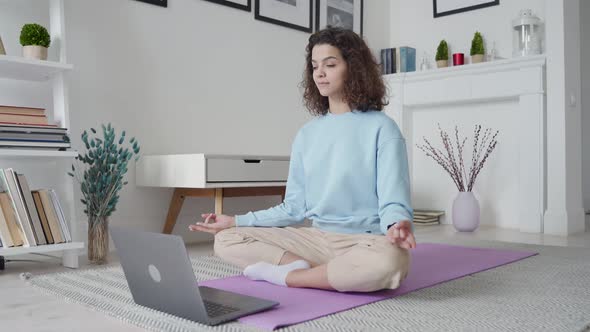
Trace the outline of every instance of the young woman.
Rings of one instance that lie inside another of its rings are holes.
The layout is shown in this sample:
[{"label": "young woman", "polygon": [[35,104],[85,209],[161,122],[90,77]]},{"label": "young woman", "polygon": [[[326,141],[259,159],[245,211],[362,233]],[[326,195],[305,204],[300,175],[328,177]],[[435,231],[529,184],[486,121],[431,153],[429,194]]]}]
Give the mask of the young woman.
[{"label": "young woman", "polygon": [[[312,35],[307,46],[306,65],[303,84],[305,105],[315,117],[300,129],[293,142],[285,198],[281,204],[268,209],[235,216],[203,214],[204,221],[188,226],[193,231],[203,231],[215,234],[214,248],[216,255],[229,262],[245,268],[244,275],[253,280],[264,280],[279,285],[343,291],[367,292],[398,287],[409,271],[410,259],[408,250],[416,247],[412,224],[413,214],[410,199],[410,185],[405,141],[396,123],[381,111],[386,103],[385,95],[386,91],[378,65],[364,41],[354,32],[338,28],[327,28]],[[288,227],[303,222],[306,217],[313,221],[313,227]]]}]

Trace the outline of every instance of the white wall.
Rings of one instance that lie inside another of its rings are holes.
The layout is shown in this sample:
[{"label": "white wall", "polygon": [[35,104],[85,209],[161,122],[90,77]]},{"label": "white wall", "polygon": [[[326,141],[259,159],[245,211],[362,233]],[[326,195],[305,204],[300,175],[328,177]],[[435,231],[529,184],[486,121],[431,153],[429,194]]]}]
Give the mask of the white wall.
[{"label": "white wall", "polygon": [[[78,147],[81,130],[108,121],[139,139],[144,154],[194,153],[199,152],[239,154],[268,154],[289,155],[292,138],[300,126],[311,118],[302,106],[299,84],[304,66],[304,50],[310,34],[255,20],[255,14],[199,0],[170,0],[167,9],[131,0],[109,0],[101,1],[81,0],[65,2],[69,62],[76,66],[70,77],[72,133]],[[112,218],[113,223],[134,226],[153,231],[161,231],[173,190],[135,187],[133,164],[128,174],[129,185],[123,190],[119,206]],[[365,1],[365,35],[371,47],[377,50],[388,44],[387,26],[388,0]],[[214,211],[213,199],[193,198],[186,200],[173,233],[183,235],[187,241],[198,241],[212,238],[207,234],[188,233],[186,228],[201,213]],[[244,213],[250,210],[263,209],[279,203],[281,198],[230,198],[225,200],[224,209],[227,214]],[[77,208],[80,219],[85,220],[80,204]]]},{"label": "white wall", "polygon": [[580,35],[581,49],[581,115],[582,119],[581,123],[582,131],[582,170],[583,188],[584,206],[586,210],[590,210],[590,63],[586,60],[590,58],[590,1],[580,1],[580,15],[581,31]]},{"label": "white wall", "polygon": [[449,60],[452,65],[452,53],[464,52],[468,63],[471,42],[475,31],[482,32],[486,53],[490,50],[495,42],[497,55],[504,58],[512,58],[512,33],[511,22],[518,14],[520,9],[529,8],[543,20],[545,16],[545,0],[502,0],[499,5],[447,16],[433,18],[433,2],[429,0],[391,0],[391,36],[390,47],[409,46],[416,48],[418,66],[425,51],[432,68],[436,67],[435,59],[436,49],[440,40],[445,39],[449,46]]}]

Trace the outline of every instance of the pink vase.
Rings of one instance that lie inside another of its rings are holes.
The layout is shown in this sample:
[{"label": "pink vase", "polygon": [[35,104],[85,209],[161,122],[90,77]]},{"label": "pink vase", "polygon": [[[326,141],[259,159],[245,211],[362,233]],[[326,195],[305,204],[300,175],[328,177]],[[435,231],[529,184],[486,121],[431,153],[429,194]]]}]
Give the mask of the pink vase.
[{"label": "pink vase", "polygon": [[480,209],[479,204],[472,192],[459,192],[453,203],[452,210],[452,222],[456,230],[462,232],[472,232],[479,226],[480,220]]}]

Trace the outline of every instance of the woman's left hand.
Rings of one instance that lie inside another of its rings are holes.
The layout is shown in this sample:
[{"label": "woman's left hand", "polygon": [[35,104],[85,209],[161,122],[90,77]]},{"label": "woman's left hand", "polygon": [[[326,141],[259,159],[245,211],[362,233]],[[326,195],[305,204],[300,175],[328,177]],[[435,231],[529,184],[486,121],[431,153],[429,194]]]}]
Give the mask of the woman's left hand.
[{"label": "woman's left hand", "polygon": [[412,230],[411,222],[407,220],[403,220],[394,224],[394,225],[389,228],[386,235],[390,242],[397,245],[402,248],[407,249],[412,249],[416,247],[416,242]]}]

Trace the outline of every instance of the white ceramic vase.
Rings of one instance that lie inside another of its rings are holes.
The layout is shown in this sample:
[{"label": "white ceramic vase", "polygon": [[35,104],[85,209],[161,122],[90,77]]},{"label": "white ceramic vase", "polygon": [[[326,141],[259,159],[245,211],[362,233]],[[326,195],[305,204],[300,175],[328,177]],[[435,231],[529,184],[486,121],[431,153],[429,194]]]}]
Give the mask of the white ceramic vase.
[{"label": "white ceramic vase", "polygon": [[23,46],[23,57],[33,59],[43,60],[47,60],[47,48],[42,46],[34,45],[26,45],[28,46]]},{"label": "white ceramic vase", "polygon": [[452,221],[456,230],[462,232],[472,232],[479,226],[480,220],[480,208],[477,200],[472,192],[459,192],[453,203],[452,210]]}]

